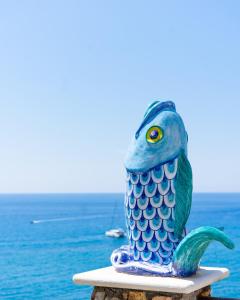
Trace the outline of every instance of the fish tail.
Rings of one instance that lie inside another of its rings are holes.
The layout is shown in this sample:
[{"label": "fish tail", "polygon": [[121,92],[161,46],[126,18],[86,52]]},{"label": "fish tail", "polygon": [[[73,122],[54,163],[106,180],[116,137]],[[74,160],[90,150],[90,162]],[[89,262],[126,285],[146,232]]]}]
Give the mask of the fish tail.
[{"label": "fish tail", "polygon": [[196,229],[190,232],[180,243],[174,253],[173,262],[173,267],[175,271],[178,276],[189,276],[193,274],[197,271],[199,263],[201,258],[208,246],[212,241],[217,241],[221,243],[225,246],[230,249],[234,249],[234,244],[221,229],[218,229],[214,227],[207,226],[203,226]]}]

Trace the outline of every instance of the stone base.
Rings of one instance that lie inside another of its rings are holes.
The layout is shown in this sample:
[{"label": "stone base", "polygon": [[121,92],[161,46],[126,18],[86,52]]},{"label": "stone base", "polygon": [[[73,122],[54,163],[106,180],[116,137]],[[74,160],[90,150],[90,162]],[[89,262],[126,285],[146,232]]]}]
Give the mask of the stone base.
[{"label": "stone base", "polygon": [[184,294],[188,295],[211,285],[215,282],[220,280],[228,276],[229,272],[227,269],[223,268],[200,267],[195,275],[189,277],[183,278],[166,277],[133,275],[124,273],[119,273],[112,267],[103,268],[73,275],[73,280],[75,284],[84,285],[88,285],[106,288],[110,291],[114,289],[142,291],[146,291],[145,293],[153,292],[157,295],[162,295],[169,294],[173,295],[180,294]]},{"label": "stone base", "polygon": [[208,287],[206,287],[189,294],[173,294],[160,292],[144,291],[125,289],[116,288],[102,287],[95,287],[92,294],[91,299],[92,300],[196,300],[198,295],[199,296],[210,296],[211,292],[211,289],[209,285]]}]

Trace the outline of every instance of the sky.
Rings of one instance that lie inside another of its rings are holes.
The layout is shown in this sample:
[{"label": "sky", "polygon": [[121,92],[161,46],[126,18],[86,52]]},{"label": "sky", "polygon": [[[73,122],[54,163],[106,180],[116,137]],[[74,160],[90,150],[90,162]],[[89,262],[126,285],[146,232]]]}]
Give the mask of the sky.
[{"label": "sky", "polygon": [[65,192],[125,192],[123,161],[130,141],[143,116],[147,106],[154,100],[173,100],[185,123],[189,138],[189,159],[193,169],[194,192],[240,192],[240,1],[234,1],[110,1],[42,1],[10,1],[0,1],[0,193]]}]

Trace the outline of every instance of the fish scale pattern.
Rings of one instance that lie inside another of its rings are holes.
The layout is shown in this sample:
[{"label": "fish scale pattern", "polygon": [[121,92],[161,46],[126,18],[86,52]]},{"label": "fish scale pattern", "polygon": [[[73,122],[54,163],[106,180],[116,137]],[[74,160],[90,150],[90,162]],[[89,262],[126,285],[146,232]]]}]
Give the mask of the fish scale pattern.
[{"label": "fish scale pattern", "polygon": [[[158,166],[144,173],[137,173],[127,172],[127,189],[125,199],[125,208],[128,236],[130,244],[130,256],[133,261],[148,263],[155,263],[168,266],[172,260],[173,253],[180,241],[174,234],[175,206],[175,183],[177,174],[178,158]],[[185,230],[183,231],[182,239],[185,235]]]}]

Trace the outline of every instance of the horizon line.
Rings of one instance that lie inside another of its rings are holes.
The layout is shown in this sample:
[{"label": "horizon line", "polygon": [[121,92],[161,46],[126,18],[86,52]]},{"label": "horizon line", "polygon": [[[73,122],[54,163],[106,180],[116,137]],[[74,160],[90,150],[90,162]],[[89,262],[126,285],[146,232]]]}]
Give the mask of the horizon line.
[{"label": "horizon line", "polygon": [[[45,195],[64,195],[68,194],[77,195],[84,194],[82,195],[91,194],[125,194],[125,192],[0,192],[0,195],[37,195],[35,194],[42,195],[40,194]],[[227,191],[218,191],[220,192],[214,191],[206,191],[200,192],[202,191],[198,191],[196,192],[191,193],[194,194],[240,194],[240,191],[229,192]]]}]

